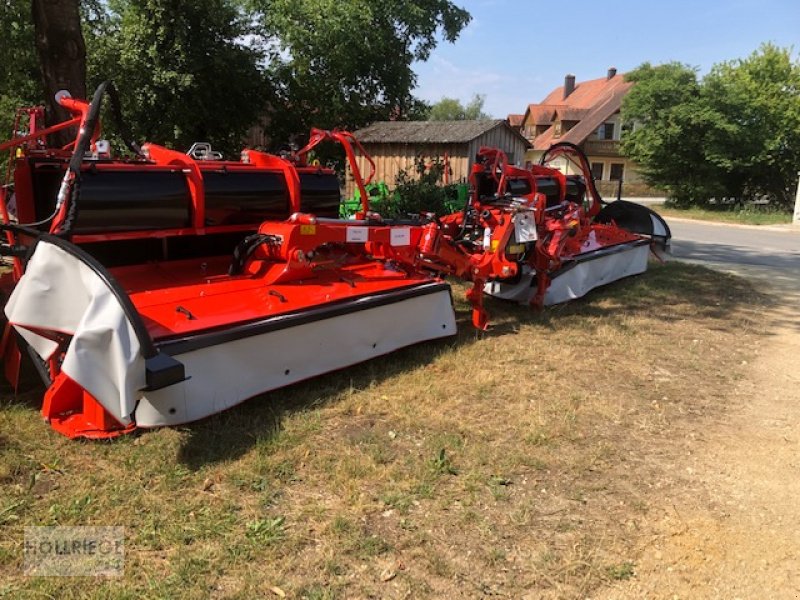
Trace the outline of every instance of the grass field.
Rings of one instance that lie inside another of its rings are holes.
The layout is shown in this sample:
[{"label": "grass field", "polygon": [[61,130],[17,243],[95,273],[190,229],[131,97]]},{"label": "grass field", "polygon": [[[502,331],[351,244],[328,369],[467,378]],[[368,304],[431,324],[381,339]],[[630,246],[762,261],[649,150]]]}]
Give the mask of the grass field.
[{"label": "grass field", "polygon": [[[694,266],[671,263],[653,266],[647,274],[592,293],[585,299],[538,313],[489,300],[494,326],[486,335],[470,329],[467,305],[458,301],[460,332],[456,338],[409,348],[380,359],[262,396],[193,426],[152,431],[104,443],[71,442],[50,431],[37,414],[39,391],[14,399],[6,394],[0,413],[0,597],[19,598],[409,598],[581,598],[610,581],[634,577],[641,541],[637,524],[686,477],[673,467],[690,424],[712,420],[737,401],[736,382],[746,375],[746,363],[764,333],[760,315],[765,301],[745,281]],[[125,575],[120,579],[28,578],[21,575],[23,526],[52,525],[122,525],[127,528]]]},{"label": "grass field", "polygon": [[712,210],[700,207],[680,208],[662,205],[653,208],[661,215],[667,217],[674,217],[749,225],[765,225],[788,224],[792,222],[792,214],[788,212],[783,212],[772,210],[763,210],[756,208],[750,208],[742,210],[732,209],[718,209]]}]

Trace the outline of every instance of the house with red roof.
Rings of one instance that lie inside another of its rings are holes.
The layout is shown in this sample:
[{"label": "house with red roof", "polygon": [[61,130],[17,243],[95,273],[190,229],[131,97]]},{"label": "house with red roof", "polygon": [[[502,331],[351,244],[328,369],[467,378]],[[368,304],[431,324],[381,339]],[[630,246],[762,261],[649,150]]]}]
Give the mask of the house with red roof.
[{"label": "house with red roof", "polygon": [[[581,82],[576,81],[575,75],[569,74],[565,77],[564,84],[551,92],[541,103],[529,105],[523,115],[509,115],[508,120],[510,125],[519,127],[520,131],[532,144],[532,148],[525,153],[525,160],[530,163],[536,163],[546,149],[556,142],[570,142],[581,147],[588,156],[596,182],[609,182],[599,187],[606,195],[615,190],[618,180],[623,179],[628,190],[631,184],[642,185],[635,163],[620,155],[620,138],[623,134],[620,114],[621,102],[633,85],[612,67],[608,71],[605,77]],[[564,164],[564,171],[571,172],[568,165]]]}]

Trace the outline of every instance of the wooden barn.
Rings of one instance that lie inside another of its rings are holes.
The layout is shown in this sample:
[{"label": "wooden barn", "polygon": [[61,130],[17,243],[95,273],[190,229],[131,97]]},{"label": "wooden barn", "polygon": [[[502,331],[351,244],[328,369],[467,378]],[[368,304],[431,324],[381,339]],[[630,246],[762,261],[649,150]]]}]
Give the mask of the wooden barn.
[{"label": "wooden barn", "polygon": [[[505,151],[512,164],[524,161],[525,151],[531,147],[531,143],[505,120],[456,121],[387,121],[377,122],[353,133],[376,163],[376,175],[373,181],[384,181],[390,188],[394,187],[398,173],[402,170],[415,175],[415,167],[420,157],[427,163],[438,160],[449,164],[449,181],[453,183],[466,180],[479,148],[483,146],[498,147]],[[365,177],[369,171],[365,160],[359,156],[359,168]],[[346,191],[349,197],[353,192],[352,177],[347,176]]]}]

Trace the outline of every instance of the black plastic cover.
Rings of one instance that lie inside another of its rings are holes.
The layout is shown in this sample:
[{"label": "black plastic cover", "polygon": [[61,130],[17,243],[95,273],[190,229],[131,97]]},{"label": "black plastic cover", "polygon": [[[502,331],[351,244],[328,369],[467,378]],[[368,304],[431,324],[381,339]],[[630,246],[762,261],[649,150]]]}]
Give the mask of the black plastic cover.
[{"label": "black plastic cover", "polygon": [[[169,171],[150,169],[97,169],[90,167],[82,172],[77,219],[72,234],[83,234],[184,228],[192,225],[192,202],[185,174],[179,170]],[[205,222],[206,226],[252,224],[256,226],[265,220],[282,220],[290,217],[290,204],[286,181],[282,173],[271,171],[220,171],[203,171],[205,195]],[[339,180],[333,172],[300,172],[301,210],[324,218],[338,218],[340,199]],[[32,161],[33,174],[32,179],[36,219],[41,220],[52,214],[66,164],[49,161]]]},{"label": "black plastic cover", "polygon": [[[185,176],[181,171],[107,170],[90,169],[83,171],[80,184],[79,209],[73,233],[78,234],[177,228],[186,227],[191,224],[191,201]],[[64,174],[63,165],[42,163],[34,166],[32,180],[36,220],[45,218],[53,212],[58,191]]]},{"label": "black plastic cover", "polygon": [[594,221],[598,223],[609,223],[614,222],[617,226],[634,233],[649,236],[661,242],[663,246],[667,246],[671,237],[671,231],[665,220],[655,212],[645,206],[624,200],[619,200],[607,204],[596,216]]},{"label": "black plastic cover", "polygon": [[289,198],[285,179],[282,173],[265,171],[244,172],[240,171],[235,172],[221,171],[215,172],[203,171],[205,189],[206,225],[226,225],[256,223],[266,220],[283,220],[289,216]]},{"label": "black plastic cover", "polygon": [[120,171],[103,170],[94,171],[90,169],[83,173],[80,186],[79,213],[72,233],[107,233],[120,231],[168,229],[191,226],[192,203],[185,175],[181,172],[132,170]]},{"label": "black plastic cover", "polygon": [[338,177],[334,173],[318,172],[303,172],[299,173],[301,192],[301,212],[313,214],[322,218],[338,218],[340,201],[341,197]]}]

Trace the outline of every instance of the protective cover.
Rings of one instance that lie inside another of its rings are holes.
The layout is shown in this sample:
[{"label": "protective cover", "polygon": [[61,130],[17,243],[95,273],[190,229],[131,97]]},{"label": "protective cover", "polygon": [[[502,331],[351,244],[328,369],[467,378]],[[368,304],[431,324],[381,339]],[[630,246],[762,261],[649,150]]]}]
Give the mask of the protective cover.
[{"label": "protective cover", "polygon": [[671,234],[670,228],[664,219],[654,211],[642,205],[623,200],[618,200],[605,205],[601,211],[595,216],[594,223],[614,223],[619,227],[631,232],[647,236],[660,245],[662,250],[668,250]]},{"label": "protective cover", "polygon": [[[554,274],[544,297],[544,304],[548,306],[579,298],[595,288],[629,276],[642,273],[646,270],[649,251],[648,243],[644,241],[636,244],[625,244],[584,255],[570,262],[561,270]],[[485,293],[491,296],[524,304],[530,303],[536,292],[535,274],[529,267],[525,267],[519,281],[513,284],[498,282],[489,282],[484,289]]]},{"label": "protective cover", "polygon": [[136,334],[120,303],[107,284],[97,273],[77,257],[49,242],[40,240],[5,308],[5,312],[11,324],[42,359],[48,360],[59,347],[51,338],[58,334],[72,336],[61,366],[64,373],[85,389],[115,418],[124,425],[129,424],[142,388],[146,385],[145,363]]},{"label": "protective cover", "polygon": [[636,245],[623,245],[607,249],[592,256],[585,260],[577,260],[560,272],[554,275],[551,283],[546,292],[544,300],[544,305],[553,305],[582,297],[594,288],[646,271],[649,252],[649,246],[646,242]]}]

